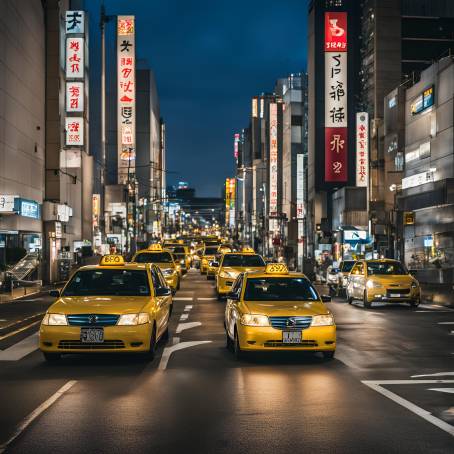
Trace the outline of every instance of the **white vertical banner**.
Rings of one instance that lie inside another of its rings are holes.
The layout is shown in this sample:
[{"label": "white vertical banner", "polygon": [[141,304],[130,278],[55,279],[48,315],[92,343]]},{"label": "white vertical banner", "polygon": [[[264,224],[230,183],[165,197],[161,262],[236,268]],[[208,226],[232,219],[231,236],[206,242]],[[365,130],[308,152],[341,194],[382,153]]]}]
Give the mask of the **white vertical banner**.
[{"label": "white vertical banner", "polygon": [[358,112],[356,115],[356,186],[361,187],[368,187],[369,181],[369,117],[367,112]]},{"label": "white vertical banner", "polygon": [[347,127],[347,52],[325,52],[325,127]]},{"label": "white vertical banner", "polygon": [[277,103],[270,103],[269,107],[270,111],[269,113],[270,117],[270,154],[269,158],[270,172],[269,176],[270,178],[269,214],[269,216],[277,216],[278,206],[278,155],[277,132]]},{"label": "white vertical banner", "polygon": [[118,180],[119,184],[125,184],[129,179],[128,173],[132,175],[135,174],[135,159],[136,155],[135,132],[135,111],[136,107],[135,68],[135,20],[134,16],[117,16],[117,95],[118,155]]},{"label": "white vertical banner", "polygon": [[65,130],[66,138],[65,140],[66,146],[84,146],[84,119],[81,117],[65,117]]},{"label": "white vertical banner", "polygon": [[66,42],[66,79],[84,79],[84,37],[67,37]]},{"label": "white vertical banner", "polygon": [[304,176],[304,158],[303,154],[297,154],[297,160],[296,179],[297,177],[296,184],[296,216],[299,220],[305,218],[304,194],[304,183],[305,185]]},{"label": "white vertical banner", "polygon": [[76,81],[71,82],[67,81],[66,84],[66,112],[79,112],[79,113],[84,111],[84,82],[74,82]]},{"label": "white vertical banner", "polygon": [[85,12],[81,10],[80,11],[74,10],[67,10],[65,16],[65,29],[66,35],[73,34],[84,34],[85,16]]}]

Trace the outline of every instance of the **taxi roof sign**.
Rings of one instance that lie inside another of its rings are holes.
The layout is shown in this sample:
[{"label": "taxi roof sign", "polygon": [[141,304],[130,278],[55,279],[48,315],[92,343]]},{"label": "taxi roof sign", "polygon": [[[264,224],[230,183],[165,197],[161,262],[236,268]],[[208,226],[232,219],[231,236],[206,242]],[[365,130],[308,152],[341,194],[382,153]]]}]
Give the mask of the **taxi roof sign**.
[{"label": "taxi roof sign", "polygon": [[151,244],[148,248],[149,251],[155,251],[159,252],[162,251],[162,247],[161,244],[157,243],[153,244]]},{"label": "taxi roof sign", "polygon": [[246,246],[241,249],[241,252],[246,253],[255,253],[254,249],[250,247]]},{"label": "taxi roof sign", "polygon": [[282,263],[271,263],[266,266],[265,271],[266,274],[287,274],[290,272],[289,271],[286,265]]},{"label": "taxi roof sign", "polygon": [[100,262],[100,266],[121,266],[125,264],[125,261],[122,255],[105,255],[101,258]]}]

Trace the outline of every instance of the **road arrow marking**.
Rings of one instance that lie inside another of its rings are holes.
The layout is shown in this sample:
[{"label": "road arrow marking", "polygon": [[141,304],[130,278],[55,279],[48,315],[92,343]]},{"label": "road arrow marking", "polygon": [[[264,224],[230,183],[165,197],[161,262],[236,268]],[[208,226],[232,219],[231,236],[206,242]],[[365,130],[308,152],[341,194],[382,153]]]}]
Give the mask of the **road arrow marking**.
[{"label": "road arrow marking", "polygon": [[200,326],[203,324],[200,322],[188,322],[186,323],[182,323],[178,324],[176,330],[176,334],[178,334],[185,330]]},{"label": "road arrow marking", "polygon": [[183,321],[188,319],[189,315],[190,314],[184,313],[180,316],[180,321]]},{"label": "road arrow marking", "polygon": [[210,343],[213,341],[192,341],[190,342],[184,342],[178,343],[170,347],[165,347],[161,359],[159,366],[159,370],[164,370],[167,368],[168,362],[172,353],[176,352],[176,351],[195,346]]},{"label": "road arrow marking", "polygon": [[192,305],[186,305],[184,309],[185,313],[186,312],[190,311],[193,307]]},{"label": "road arrow marking", "polygon": [[17,361],[23,358],[32,352],[38,349],[38,333],[34,333],[21,341],[6,349],[0,352],[0,361]]},{"label": "road arrow marking", "polygon": [[415,375],[411,376],[411,378],[428,377],[433,377],[450,376],[454,376],[454,372],[440,372],[432,374]]},{"label": "road arrow marking", "polygon": [[454,394],[454,388],[429,388],[428,390],[441,392],[445,393]]}]

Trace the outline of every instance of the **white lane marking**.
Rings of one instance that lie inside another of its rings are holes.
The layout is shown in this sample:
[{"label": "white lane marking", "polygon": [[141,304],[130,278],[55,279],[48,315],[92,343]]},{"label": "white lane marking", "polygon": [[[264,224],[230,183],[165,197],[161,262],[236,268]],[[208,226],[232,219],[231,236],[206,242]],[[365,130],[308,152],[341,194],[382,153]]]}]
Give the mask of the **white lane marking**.
[{"label": "white lane marking", "polygon": [[178,334],[185,330],[200,326],[203,324],[200,322],[188,322],[186,323],[182,323],[178,324],[176,330],[176,334]]},{"label": "white lane marking", "polygon": [[190,314],[184,313],[182,315],[181,313],[180,320],[181,321],[183,321],[188,319],[189,315]]},{"label": "white lane marking", "polygon": [[161,359],[159,366],[159,370],[165,370],[171,355],[176,351],[195,346],[210,343],[213,341],[192,341],[190,342],[184,342],[178,343],[170,347],[165,347]]},{"label": "white lane marking", "polygon": [[207,301],[216,300],[216,298],[212,297],[198,297],[197,300],[202,301]]},{"label": "white lane marking", "polygon": [[21,341],[6,349],[0,352],[0,361],[17,361],[21,359],[30,353],[38,349],[38,333],[34,333]]},{"label": "white lane marking", "polygon": [[417,307],[425,309],[430,309],[438,311],[436,312],[442,312],[440,311],[447,312],[454,312],[454,309],[451,309],[446,306],[439,305],[433,304],[421,304]]},{"label": "white lane marking", "polygon": [[447,310],[417,310],[412,312],[420,313],[433,314],[446,313],[450,313],[453,311]]},{"label": "white lane marking", "polygon": [[446,393],[454,394],[454,388],[428,388],[428,390],[441,392]]},{"label": "white lane marking", "polygon": [[186,305],[184,309],[185,313],[186,312],[190,311],[193,307],[192,305]]},{"label": "white lane marking", "polygon": [[438,322],[439,325],[454,325],[454,322]]},{"label": "white lane marking", "polygon": [[40,321],[42,320],[38,320],[36,321],[31,323],[23,327],[17,329],[4,335],[0,336],[0,340],[3,340],[16,335],[31,328],[32,327],[42,322]]},{"label": "white lane marking", "polygon": [[8,320],[6,319],[0,319],[0,322],[5,322]]},{"label": "white lane marking", "polygon": [[18,425],[13,434],[7,441],[0,446],[0,454],[4,452],[9,445],[20,435],[24,432],[29,425],[60,398],[78,382],[75,380],[71,380],[64,385],[55,393],[27,416],[23,419],[21,423]]},{"label": "white lane marking", "polygon": [[383,387],[380,385],[407,384],[426,384],[449,383],[454,383],[454,380],[384,380],[380,381],[362,381],[362,383],[412,412],[454,437],[454,426],[453,426],[434,416],[429,412]]},{"label": "white lane marking", "polygon": [[174,296],[173,301],[193,301],[193,297],[175,297]]},{"label": "white lane marking", "polygon": [[454,372],[440,372],[436,373],[430,374],[414,375],[410,377],[412,378],[427,377],[433,377],[450,376],[454,376]]}]

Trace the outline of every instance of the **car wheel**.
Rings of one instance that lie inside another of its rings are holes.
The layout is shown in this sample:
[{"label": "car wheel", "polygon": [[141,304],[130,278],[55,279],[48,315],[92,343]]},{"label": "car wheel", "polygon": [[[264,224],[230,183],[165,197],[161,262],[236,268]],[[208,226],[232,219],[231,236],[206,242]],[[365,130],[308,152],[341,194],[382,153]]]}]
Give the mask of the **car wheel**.
[{"label": "car wheel", "polygon": [[335,353],[334,349],[333,351],[324,351],[323,354],[324,359],[325,359],[329,360],[334,358],[335,354]]},{"label": "car wheel", "polygon": [[147,359],[150,361],[151,361],[154,359],[156,350],[156,325],[153,325],[152,333],[150,339],[150,346],[148,351],[146,354]]},{"label": "car wheel", "polygon": [[365,291],[363,296],[363,300],[364,308],[370,309],[371,307],[371,302],[369,302],[367,296],[367,292]]},{"label": "car wheel", "polygon": [[410,307],[415,308],[419,306],[421,302],[420,299],[416,299],[418,300],[412,300],[410,303]]},{"label": "car wheel", "polygon": [[61,358],[61,354],[57,353],[51,353],[43,352],[43,355],[46,361],[49,362],[55,362],[60,360]]},{"label": "car wheel", "polygon": [[244,353],[241,348],[238,335],[237,330],[235,330],[234,343],[233,347],[234,355],[236,360],[240,360],[243,359],[244,355]]},{"label": "car wheel", "polygon": [[353,299],[349,294],[347,290],[346,291],[346,297],[348,304],[352,304],[353,303]]}]

